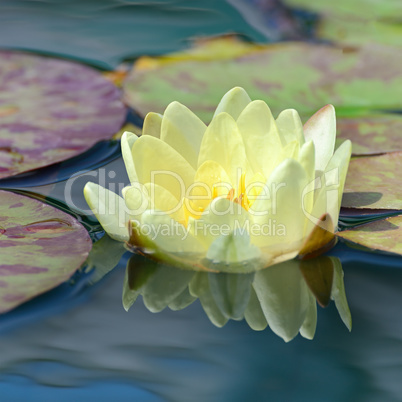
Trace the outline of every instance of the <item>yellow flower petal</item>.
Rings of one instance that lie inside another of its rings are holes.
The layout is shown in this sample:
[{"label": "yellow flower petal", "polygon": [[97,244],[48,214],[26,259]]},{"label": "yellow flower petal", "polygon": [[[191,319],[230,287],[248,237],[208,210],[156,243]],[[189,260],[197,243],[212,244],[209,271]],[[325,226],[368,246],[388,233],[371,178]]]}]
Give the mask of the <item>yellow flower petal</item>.
[{"label": "yellow flower petal", "polygon": [[[309,141],[304,143],[300,150],[298,159],[300,164],[304,169],[307,175],[307,183],[308,183],[303,192],[302,199],[304,209],[307,213],[311,213],[314,204],[315,186],[314,180],[315,178],[315,147],[313,141]],[[306,232],[308,223],[306,219],[305,228]]]},{"label": "yellow flower petal", "polygon": [[298,141],[295,140],[288,143],[284,146],[278,159],[278,163],[276,166],[285,159],[290,158],[298,160],[299,157],[300,145]]},{"label": "yellow flower petal", "polygon": [[201,144],[198,162],[199,167],[205,162],[211,160],[216,162],[222,166],[234,184],[238,182],[242,173],[247,173],[252,172],[247,159],[243,141],[237,125],[233,118],[228,113],[221,113],[214,118],[208,127],[205,133]]},{"label": "yellow flower petal", "polygon": [[297,111],[293,109],[286,109],[280,113],[276,121],[277,126],[282,138],[285,140],[285,144],[296,140],[301,146],[304,142],[303,128],[300,117]]},{"label": "yellow flower petal", "polygon": [[161,128],[161,136],[160,138],[168,144],[184,157],[195,170],[197,168],[198,154],[203,136],[207,127],[197,116],[186,107],[178,102],[172,102],[165,111],[163,116]]},{"label": "yellow flower petal", "polygon": [[92,182],[88,182],[84,188],[84,194],[86,201],[102,226],[111,238],[120,241],[127,241],[129,237],[129,233],[127,225],[128,221],[130,218],[127,213],[124,200],[116,194]]},{"label": "yellow flower petal", "polygon": [[[299,252],[299,258],[311,258],[315,256],[313,255],[321,254],[326,251],[335,244],[334,225],[331,217],[327,212],[317,220],[313,219],[308,219],[308,222],[306,231],[305,240]],[[309,218],[309,215],[306,216]]]},{"label": "yellow flower petal", "polygon": [[247,200],[248,198],[249,206],[251,207],[253,203],[254,203],[258,196],[263,190],[267,180],[266,179],[264,175],[259,172],[258,171],[251,179],[247,181],[246,188]]},{"label": "yellow flower petal", "polygon": [[162,115],[153,112],[149,112],[145,117],[143,125],[142,134],[143,135],[149,135],[158,138],[160,138],[161,133]]},{"label": "yellow flower petal", "polygon": [[325,170],[327,176],[331,172],[338,171],[337,175],[339,179],[338,189],[338,199],[331,202],[329,212],[333,220],[337,223],[338,221],[344,187],[346,179],[349,163],[351,157],[352,151],[352,144],[350,140],[346,140],[337,148],[334,154],[331,158]]},{"label": "yellow flower petal", "polygon": [[306,141],[313,140],[317,151],[316,156],[316,170],[324,170],[334,152],[336,132],[336,125],[335,110],[332,105],[326,105],[312,116],[306,123],[304,126],[304,136]]},{"label": "yellow flower petal", "polygon": [[225,112],[232,116],[236,121],[239,116],[243,110],[251,101],[251,100],[247,93],[243,88],[239,87],[235,87],[226,93],[218,105],[213,118],[214,118],[221,113]]},{"label": "yellow flower petal", "polygon": [[144,186],[147,191],[148,196],[150,201],[150,209],[160,210],[171,216],[175,220],[180,223],[184,224],[184,216],[182,207],[182,203],[167,190],[163,187],[159,185],[152,183],[146,183]]},{"label": "yellow flower petal", "polygon": [[190,193],[192,204],[195,208],[204,210],[214,198],[227,195],[229,191],[233,186],[228,175],[221,165],[215,161],[207,160],[200,166],[196,172],[192,189]]},{"label": "yellow flower petal", "polygon": [[186,190],[193,182],[195,171],[189,164],[177,151],[161,140],[150,136],[141,136],[135,143],[132,150],[134,162],[139,182],[144,183],[152,182],[165,188],[175,197],[178,199],[183,199]]},{"label": "yellow flower petal", "polygon": [[250,236],[245,232],[239,232],[235,231],[230,233],[227,235],[222,235],[214,240],[208,249],[206,257],[216,264],[220,263],[227,264],[235,264],[251,260],[255,260],[259,258],[261,253],[260,249],[256,246],[250,243]]},{"label": "yellow flower petal", "polygon": [[176,221],[167,214],[162,211],[152,210],[146,210],[141,217],[141,222],[132,221],[132,230],[136,230],[135,238],[140,240],[141,246],[168,253],[200,253],[205,252],[205,247],[187,231],[185,227]]},{"label": "yellow flower petal", "polygon": [[241,229],[246,227],[246,221],[252,220],[250,214],[238,204],[225,198],[217,198],[211,202],[207,209],[202,213],[201,217],[197,220],[192,221],[192,225],[188,228],[195,237],[208,247],[210,246],[212,242],[222,235],[227,235],[237,229]]},{"label": "yellow flower petal", "polygon": [[304,235],[305,216],[301,200],[303,195],[303,191],[307,183],[307,175],[300,163],[292,159],[285,159],[273,172],[266,183],[264,189],[250,208],[250,213],[253,217],[254,223],[259,224],[261,228],[261,233],[252,234],[252,242],[261,247],[271,247],[275,245],[278,254],[282,254],[288,252],[299,249]]},{"label": "yellow flower petal", "polygon": [[249,103],[239,116],[237,123],[242,136],[248,160],[254,172],[262,172],[267,178],[276,165],[282,146],[281,140],[279,136],[275,121],[269,108],[265,102],[257,100]]},{"label": "yellow flower petal", "polygon": [[127,131],[122,134],[121,140],[121,147],[122,155],[128,176],[131,183],[137,182],[138,180],[135,169],[132,153],[132,148],[138,137],[136,134]]},{"label": "yellow flower petal", "polygon": [[299,152],[298,156],[298,160],[306,172],[309,181],[314,180],[315,176],[315,154],[316,150],[315,149],[314,142],[311,140],[302,145]]},{"label": "yellow flower petal", "polygon": [[321,216],[327,213],[331,216],[334,227],[336,229],[338,221],[344,185],[346,180],[346,176],[351,153],[351,143],[348,139],[338,148],[327,165],[325,171],[320,173],[316,180],[318,186],[319,186],[309,221],[307,233],[312,230],[314,225],[318,224]]},{"label": "yellow flower petal", "polygon": [[141,216],[143,212],[150,207],[150,204],[147,192],[143,185],[137,182],[132,185],[124,187],[122,191],[123,198],[127,207],[130,212],[130,215],[135,219]]}]

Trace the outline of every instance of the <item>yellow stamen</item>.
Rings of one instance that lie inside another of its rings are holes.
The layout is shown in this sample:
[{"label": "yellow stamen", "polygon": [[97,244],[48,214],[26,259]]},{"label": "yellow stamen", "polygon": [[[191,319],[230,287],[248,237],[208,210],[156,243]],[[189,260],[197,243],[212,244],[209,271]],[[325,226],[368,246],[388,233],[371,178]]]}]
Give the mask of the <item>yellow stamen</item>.
[{"label": "yellow stamen", "polygon": [[227,196],[227,199],[231,201],[235,200],[234,199],[235,194],[235,190],[232,188],[231,188]]},{"label": "yellow stamen", "polygon": [[218,193],[217,186],[214,184],[212,188],[212,199],[214,199],[218,197]]},{"label": "yellow stamen", "polygon": [[239,180],[238,193],[239,195],[244,194],[246,189],[245,186],[245,178],[246,174],[244,173],[242,173],[240,178]]}]

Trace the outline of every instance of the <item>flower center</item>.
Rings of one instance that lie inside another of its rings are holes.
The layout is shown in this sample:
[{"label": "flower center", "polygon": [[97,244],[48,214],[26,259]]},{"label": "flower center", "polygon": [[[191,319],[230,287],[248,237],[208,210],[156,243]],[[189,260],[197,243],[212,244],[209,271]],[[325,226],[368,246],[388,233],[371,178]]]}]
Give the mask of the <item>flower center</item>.
[{"label": "flower center", "polygon": [[[236,196],[235,189],[233,188],[230,189],[228,194],[226,198],[240,205],[246,210],[248,211],[252,204],[248,198],[247,196],[246,189],[245,180],[246,174],[242,172],[241,178],[240,176],[238,188],[237,197]],[[215,189],[215,185],[214,188],[212,189]],[[217,197],[212,197],[215,198]]]},{"label": "flower center", "polygon": [[[223,183],[219,177],[215,177],[215,184],[212,185],[212,188],[203,183],[195,187],[198,191],[195,192],[199,197],[184,198],[182,204],[184,216],[184,222],[187,226],[189,217],[196,219],[199,219],[203,213],[214,199],[219,198],[225,198],[239,205],[247,211],[251,208],[256,198],[260,193],[265,182],[265,179],[262,174],[258,173],[250,180],[248,185],[246,188],[246,173],[242,173],[238,184],[237,189],[233,187],[228,183]],[[205,188],[211,188],[212,192],[205,194]]]}]

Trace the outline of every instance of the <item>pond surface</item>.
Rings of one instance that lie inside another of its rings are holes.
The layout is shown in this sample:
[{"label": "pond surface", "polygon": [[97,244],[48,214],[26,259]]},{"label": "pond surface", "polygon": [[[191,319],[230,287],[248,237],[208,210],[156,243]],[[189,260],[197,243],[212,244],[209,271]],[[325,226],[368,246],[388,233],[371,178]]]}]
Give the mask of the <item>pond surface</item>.
[{"label": "pond surface", "polygon": [[333,304],[318,311],[317,331],[313,342],[299,336],[288,344],[268,329],[261,332],[252,331],[244,321],[231,321],[221,329],[213,326],[197,301],[184,310],[175,312],[168,309],[156,314],[150,313],[139,299],[128,313],[122,308],[121,295],[125,266],[130,253],[125,254],[117,268],[92,287],[86,288],[83,284],[89,278],[84,276],[74,284],[66,284],[2,317],[1,322],[0,362],[1,372],[0,391],[2,395],[13,395],[12,401],[27,394],[34,401],[96,398],[96,400],[110,400],[118,394],[120,400],[162,401],[166,400],[193,401],[243,401],[251,397],[255,400],[324,401],[400,401],[402,368],[400,362],[402,350],[402,325],[399,319],[399,307],[402,300],[400,289],[402,274],[397,257],[378,256],[374,259],[368,254],[348,249],[340,243],[332,252],[343,260],[346,291],[353,318],[353,329],[350,334],[341,321]]}]

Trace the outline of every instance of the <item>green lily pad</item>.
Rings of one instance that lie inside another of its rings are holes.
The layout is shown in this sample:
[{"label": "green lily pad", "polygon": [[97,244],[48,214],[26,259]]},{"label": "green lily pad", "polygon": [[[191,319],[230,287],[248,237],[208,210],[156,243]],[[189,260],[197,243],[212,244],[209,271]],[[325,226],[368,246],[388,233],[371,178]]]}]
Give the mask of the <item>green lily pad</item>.
[{"label": "green lily pad", "polygon": [[370,157],[362,157],[351,160],[348,171],[342,202],[342,207],[351,208],[402,210],[402,191],[400,175],[402,168],[402,152],[394,152],[392,153]]},{"label": "green lily pad", "polygon": [[398,254],[402,255],[402,215],[400,215],[381,220],[379,220],[372,222],[344,231],[337,233],[338,236],[352,242],[369,248]]},{"label": "green lily pad", "polygon": [[120,91],[98,72],[88,67],[67,61],[8,51],[0,51],[0,178],[11,176],[68,159],[82,153],[90,148],[97,142],[111,138],[119,129],[125,120],[126,110],[120,99]]},{"label": "green lily pad", "polygon": [[317,37],[350,46],[361,46],[370,43],[375,43],[399,47],[401,44],[402,26],[398,21],[388,20],[377,20],[379,19],[368,20],[357,17],[341,16],[323,16],[318,24],[317,31]]},{"label": "green lily pad", "polygon": [[402,3],[397,0],[386,1],[376,0],[359,0],[353,1],[345,0],[337,1],[336,5],[330,1],[310,0],[285,0],[286,5],[294,8],[307,10],[319,14],[320,18],[317,24],[316,31],[318,37],[323,39],[336,41],[338,43],[360,46],[364,44],[380,43],[390,45],[400,46],[402,29],[398,16],[402,14]]},{"label": "green lily pad", "polygon": [[[242,56],[222,59],[197,59],[189,52],[175,61],[155,58],[153,63],[145,63],[140,59],[123,85],[126,101],[143,115],[151,111],[162,113],[168,104],[175,100],[185,104],[203,120],[209,122],[222,95],[234,86],[242,86],[252,98],[265,100],[275,115],[287,108],[294,108],[304,116],[310,116],[324,105],[330,103],[335,105],[338,117],[359,117],[373,114],[373,110],[380,111],[402,109],[402,101],[398,90],[402,85],[402,74],[400,68],[402,61],[402,54],[393,48],[381,46],[368,46],[361,49],[345,49],[323,45],[316,45],[304,43],[289,43],[277,45],[271,45]],[[353,140],[354,134],[345,131],[344,135]]]},{"label": "green lily pad", "polygon": [[289,6],[306,9],[310,11],[321,13],[327,15],[342,15],[359,16],[368,19],[393,18],[397,15],[402,15],[402,4],[399,0],[383,1],[379,0],[375,1],[371,0],[338,0],[335,5],[331,1],[313,0],[286,0],[285,4]]},{"label": "green lily pad", "polygon": [[26,301],[56,286],[69,279],[74,272],[82,265],[92,247],[92,243],[88,233],[85,228],[69,215],[37,200],[10,192],[0,191],[0,313],[6,312]]},{"label": "green lily pad", "polygon": [[347,139],[352,139],[352,153],[355,155],[370,155],[389,152],[402,151],[402,143],[401,139],[402,125],[402,115],[396,114],[383,114],[381,115],[373,115],[362,117],[342,118],[337,120],[337,141],[340,143]]}]

